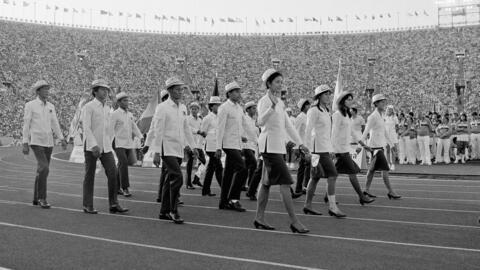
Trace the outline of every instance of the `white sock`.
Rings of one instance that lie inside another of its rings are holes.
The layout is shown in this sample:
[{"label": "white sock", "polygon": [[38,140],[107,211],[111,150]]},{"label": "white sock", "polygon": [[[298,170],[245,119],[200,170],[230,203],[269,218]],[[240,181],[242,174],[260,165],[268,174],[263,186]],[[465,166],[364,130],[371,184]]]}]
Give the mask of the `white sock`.
[{"label": "white sock", "polygon": [[329,203],[329,208],[334,211],[336,211],[337,210],[336,199],[335,195],[328,195]]}]

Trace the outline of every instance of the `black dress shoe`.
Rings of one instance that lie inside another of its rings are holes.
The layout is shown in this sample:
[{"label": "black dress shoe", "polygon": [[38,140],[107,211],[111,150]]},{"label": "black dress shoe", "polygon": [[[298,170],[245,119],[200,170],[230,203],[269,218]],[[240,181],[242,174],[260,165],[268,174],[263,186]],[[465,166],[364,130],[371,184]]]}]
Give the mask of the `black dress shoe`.
[{"label": "black dress shoe", "polygon": [[315,211],[315,210],[304,207],[303,210],[304,214],[311,215],[322,215],[322,213]]},{"label": "black dress shoe", "polygon": [[195,187],[192,185],[187,185],[186,188],[190,190],[195,190]]},{"label": "black dress shoe", "polygon": [[241,188],[241,191],[248,191],[248,187],[244,186]]},{"label": "black dress shoe", "polygon": [[128,188],[126,189],[124,189],[123,192],[125,194],[122,194],[126,197],[130,197],[133,195],[129,192]]},{"label": "black dress shoe", "polygon": [[38,206],[38,200],[33,200],[32,203],[32,205],[36,206],[37,204]]},{"label": "black dress shoe", "polygon": [[46,202],[46,200],[38,200],[38,204],[41,208],[46,209],[52,208],[51,207],[51,205]]},{"label": "black dress shoe", "polygon": [[367,204],[371,203],[375,201],[375,199],[371,198],[367,197],[369,196],[364,196],[364,198],[360,198],[359,201],[361,205]]},{"label": "black dress shoe", "polygon": [[170,213],[169,215],[172,221],[176,224],[183,224],[184,222],[184,220],[180,217],[178,213]]},{"label": "black dress shoe", "polygon": [[377,196],[370,193],[366,191],[364,191],[363,194],[372,198],[376,198]]},{"label": "black dress shoe", "polygon": [[119,205],[118,204],[116,205],[111,206],[109,210],[111,214],[112,213],[124,213],[129,211],[129,209],[127,208],[123,208]]},{"label": "black dress shoe", "polygon": [[333,216],[337,218],[345,218],[346,216],[347,215],[343,213],[339,210],[336,211],[338,212],[335,212],[329,209],[328,212],[330,216]]},{"label": "black dress shoe", "polygon": [[119,189],[117,192],[118,195],[124,195],[124,194],[123,190]]},{"label": "black dress shoe", "polygon": [[178,200],[177,203],[179,205],[184,205],[184,202],[180,200]]},{"label": "black dress shoe", "polygon": [[202,196],[209,196],[212,197],[217,195],[213,193],[212,193],[204,193],[206,194],[202,194]]},{"label": "black dress shoe", "polygon": [[83,210],[84,212],[88,214],[98,214],[98,211],[97,210],[92,207],[94,206],[86,207],[84,205]]},{"label": "black dress shoe", "polygon": [[156,201],[157,203],[161,203],[161,198],[157,198]]},{"label": "black dress shoe", "polygon": [[295,191],[291,188],[290,187],[290,191],[292,199],[295,199],[300,197],[303,195],[300,191],[300,193],[293,192]]},{"label": "black dress shoe", "polygon": [[254,220],[254,224],[253,222],[255,228],[257,229],[270,230],[275,230],[275,228],[269,225],[261,223],[256,220]]},{"label": "black dress shoe", "polygon": [[162,213],[159,215],[159,219],[164,220],[172,220],[171,216],[167,213],[168,214]]},{"label": "black dress shoe", "polygon": [[294,233],[305,234],[309,232],[309,230],[307,229],[302,229],[304,228],[300,229],[296,228],[292,223],[290,226],[291,231]]},{"label": "black dress shoe", "polygon": [[391,193],[388,193],[387,195],[390,201],[392,199],[396,200],[401,198],[401,196],[399,195],[395,195]]},{"label": "black dress shoe", "polygon": [[240,212],[245,212],[246,210],[246,209],[242,207],[240,203],[237,201],[235,202],[230,202],[229,205],[230,205],[229,209],[232,210]]}]

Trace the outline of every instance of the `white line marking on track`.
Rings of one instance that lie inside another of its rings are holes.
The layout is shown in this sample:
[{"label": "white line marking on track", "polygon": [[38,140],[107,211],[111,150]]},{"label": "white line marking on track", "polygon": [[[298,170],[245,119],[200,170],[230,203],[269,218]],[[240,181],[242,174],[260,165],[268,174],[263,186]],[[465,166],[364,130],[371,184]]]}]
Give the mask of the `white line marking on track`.
[{"label": "white line marking on track", "polygon": [[307,267],[295,265],[279,263],[270,261],[252,259],[244,258],[233,257],[202,252],[192,251],[188,250],[165,247],[156,245],[145,244],[127,241],[123,241],[100,237],[97,237],[88,235],[72,233],[55,230],[46,229],[44,228],[34,227],[17,224],[2,222],[0,222],[0,226],[12,227],[30,230],[52,233],[61,235],[74,237],[100,241],[124,245],[140,247],[185,254],[192,255],[207,257],[211,258],[235,261],[246,263],[254,263],[259,264],[279,267],[286,268],[308,270],[322,270],[319,268]]},{"label": "white line marking on track", "polygon": [[[432,223],[424,222],[407,221],[393,220],[381,219],[363,218],[347,217],[346,219],[371,222],[380,222],[391,223],[406,224],[428,226],[445,227],[449,227],[469,229],[480,229],[480,226],[459,225],[455,224]],[[119,201],[126,202],[145,204],[153,204],[158,205],[158,202],[130,199],[126,200],[121,200]],[[70,197],[74,197],[81,198],[81,195],[67,193],[55,192],[50,191],[49,193]],[[205,209],[218,209],[218,207],[206,206],[191,205],[185,204],[184,207],[198,208]],[[300,214],[296,215],[312,218],[332,218],[328,216],[315,216]],[[266,213],[272,214],[287,215],[283,212],[270,211],[266,211]],[[108,200],[108,198],[102,197],[94,196],[94,199]],[[251,212],[255,213],[257,211],[252,209],[247,209],[247,212]],[[28,189],[21,189],[24,190],[31,191]]]},{"label": "white line marking on track", "polygon": [[[457,247],[443,246],[423,244],[410,243],[406,242],[388,241],[371,239],[344,237],[327,235],[313,234],[306,234],[302,237],[311,237],[327,239],[341,240],[359,242],[364,242],[380,244],[385,245],[393,245],[413,247],[426,248],[460,251],[480,253],[480,249],[465,248]],[[186,222],[185,224],[226,229],[237,230],[251,231],[255,232],[264,233],[285,234],[292,235],[292,232],[280,231],[269,231],[243,227],[220,225],[203,223],[193,222]],[[130,218],[134,219],[147,220],[159,222],[171,222],[168,221],[151,218],[137,216],[123,215],[104,213],[99,213],[99,215],[111,216],[115,217],[124,218]],[[81,210],[62,207],[54,207],[53,210],[57,209],[75,212],[81,213]],[[29,204],[21,202],[16,203],[29,205]],[[0,221],[0,226],[2,223]]]}]

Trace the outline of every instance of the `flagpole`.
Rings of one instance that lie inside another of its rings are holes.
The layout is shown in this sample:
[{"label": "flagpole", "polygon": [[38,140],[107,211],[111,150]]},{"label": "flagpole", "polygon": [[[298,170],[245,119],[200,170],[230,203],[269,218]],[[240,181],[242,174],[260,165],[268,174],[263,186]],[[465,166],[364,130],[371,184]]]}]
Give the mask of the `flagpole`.
[{"label": "flagpole", "polygon": [[400,14],[401,13],[397,12],[397,28],[400,28]]},{"label": "flagpole", "polygon": [[348,28],[348,15],[345,15],[346,29],[346,31],[350,30]]},{"label": "flagpole", "polygon": [[161,28],[161,32],[163,35],[164,31],[164,15],[162,15]]},{"label": "flagpole", "polygon": [[92,22],[93,20],[92,15],[93,17],[92,10],[92,9],[90,9],[90,27],[92,27]]},{"label": "flagpole", "polygon": [[144,12],[143,15],[143,27],[145,32],[146,28],[146,23],[145,22],[146,18],[146,14]]},{"label": "flagpole", "polygon": [[194,33],[197,34],[197,16],[194,16]]},{"label": "flagpole", "polygon": [[34,20],[36,23],[36,0],[34,3]]},{"label": "flagpole", "polygon": [[298,34],[298,20],[296,16],[295,18],[295,32],[297,36]]},{"label": "flagpole", "polygon": [[248,32],[248,26],[247,17],[245,17],[245,34],[249,33]]},{"label": "flagpole", "polygon": [[177,33],[180,34],[180,20],[181,19],[177,18],[177,23],[178,21],[177,28]]}]

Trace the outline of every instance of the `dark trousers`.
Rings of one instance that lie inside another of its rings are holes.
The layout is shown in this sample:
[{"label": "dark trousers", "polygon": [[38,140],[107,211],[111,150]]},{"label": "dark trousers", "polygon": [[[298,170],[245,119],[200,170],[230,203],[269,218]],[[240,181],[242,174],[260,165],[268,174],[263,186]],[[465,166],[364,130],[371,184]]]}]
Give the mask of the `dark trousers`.
[{"label": "dark trousers", "polygon": [[225,169],[223,179],[222,178],[221,191],[220,206],[222,207],[226,205],[230,200],[239,200],[242,186],[244,185],[247,174],[245,163],[241,155],[241,151],[236,149],[222,149],[226,154]]},{"label": "dark trousers", "polygon": [[166,167],[166,178],[163,185],[162,192],[162,198],[160,213],[162,214],[166,214],[170,212],[175,213],[177,212],[177,208],[178,200],[180,193],[180,189],[183,183],[183,178],[180,166],[182,162],[182,159],[177,157],[171,156],[163,156],[162,159],[163,164],[161,165]]},{"label": "dark trousers", "polygon": [[164,185],[167,174],[167,167],[163,164],[162,163],[160,179],[159,180],[159,186],[157,198],[157,200],[158,198],[161,202],[162,196],[163,185]]},{"label": "dark trousers", "polygon": [[252,180],[249,184],[248,190],[247,192],[247,196],[252,196],[256,194],[258,187],[262,177],[263,164],[263,160],[259,159],[258,158],[258,163],[255,170]]},{"label": "dark trousers", "polygon": [[36,201],[40,199],[42,200],[46,200],[47,179],[49,172],[49,166],[51,158],[53,147],[46,147],[35,145],[30,145],[34,153],[35,157],[37,161],[37,168],[34,187],[34,196],[33,200]]},{"label": "dark trousers", "polygon": [[215,152],[206,152],[209,157],[209,161],[207,167],[204,181],[202,191],[202,195],[206,195],[211,193],[211,189],[210,188],[214,173],[218,183],[220,187],[221,185],[222,178],[223,172],[223,167],[220,159],[216,158],[215,156]]},{"label": "dark trousers", "polygon": [[[83,185],[83,207],[93,207],[94,183],[96,167],[96,163],[98,158],[94,157],[91,151],[84,151],[85,161],[85,173]],[[114,157],[112,151],[107,153],[102,153],[99,158],[104,168],[107,179],[109,203],[110,206],[118,204],[117,197],[117,192],[116,167]]]},{"label": "dark trousers", "polygon": [[255,151],[250,149],[243,149],[242,151],[245,161],[247,171],[247,181],[249,187],[250,185],[252,180],[257,166],[257,162],[255,156]]},{"label": "dark trousers", "polygon": [[[193,151],[188,153],[187,154],[188,159],[186,167],[187,181],[186,185],[188,186],[192,186],[191,176],[192,172],[193,162],[194,160]],[[206,161],[204,153],[202,149],[196,148],[198,152],[198,158],[201,163],[205,165]]]},{"label": "dark trousers", "polygon": [[297,173],[297,180],[296,185],[295,192],[298,193],[302,192],[303,187],[306,187],[308,184],[309,179],[310,181],[311,162],[307,161],[304,154],[300,153],[299,155],[300,155],[299,165]]},{"label": "dark trousers", "polygon": [[118,160],[117,171],[117,187],[122,189],[126,189],[130,187],[129,180],[128,165],[134,165],[130,163],[133,159],[133,157],[132,156],[136,154],[134,150],[134,149],[119,148],[115,148],[115,152]]}]

